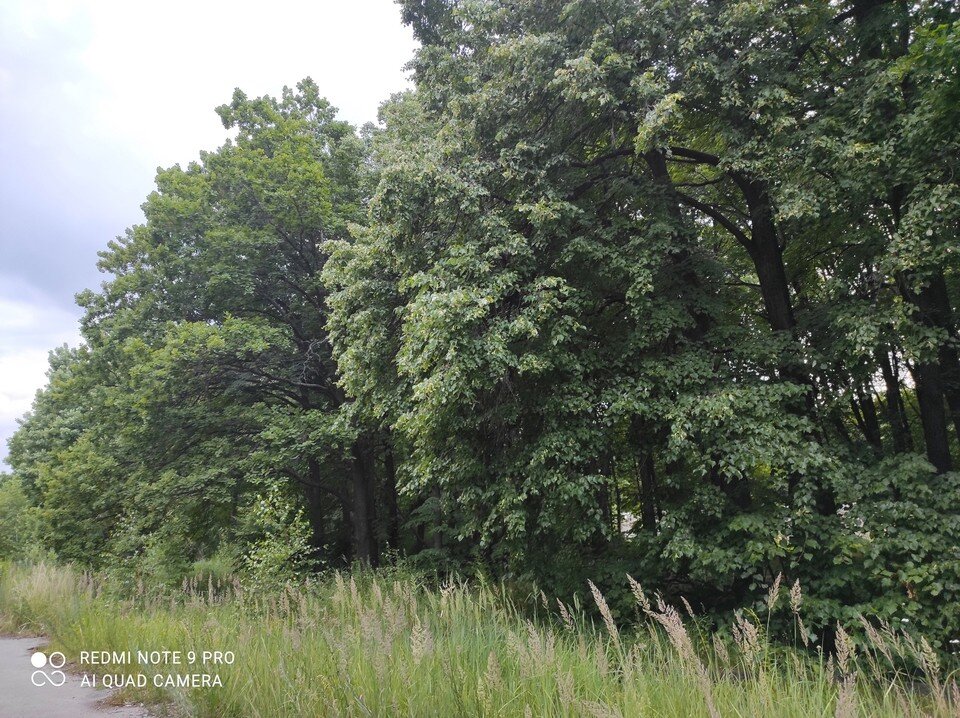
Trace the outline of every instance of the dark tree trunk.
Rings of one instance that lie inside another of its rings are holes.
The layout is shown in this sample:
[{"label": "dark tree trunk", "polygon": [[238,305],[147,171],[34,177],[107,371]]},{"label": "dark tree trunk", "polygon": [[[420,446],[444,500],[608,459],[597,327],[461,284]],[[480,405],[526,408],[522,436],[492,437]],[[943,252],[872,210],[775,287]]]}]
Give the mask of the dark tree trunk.
[{"label": "dark tree trunk", "polygon": [[354,559],[374,567],[378,564],[379,557],[374,530],[374,464],[372,452],[366,440],[360,439],[355,444],[351,463],[352,493],[353,506],[352,511]]},{"label": "dark tree trunk", "polygon": [[433,549],[439,550],[443,548],[443,538],[441,529],[443,520],[441,513],[442,500],[440,489],[436,486],[432,491],[432,497],[435,503],[436,515],[432,532],[431,540]]},{"label": "dark tree trunk", "polygon": [[954,346],[946,344],[940,347],[939,360],[943,382],[945,395],[950,411],[952,421],[958,440],[960,440],[960,357]]},{"label": "dark tree trunk", "polygon": [[886,389],[884,411],[887,421],[891,428],[891,434],[895,453],[901,453],[912,450],[912,438],[901,392],[899,378],[891,362],[889,354],[885,350],[878,349],[876,353],[877,360],[880,366]]},{"label": "dark tree trunk", "polygon": [[[947,426],[947,413],[944,406],[945,390],[944,375],[940,363],[942,356],[935,361],[924,360],[917,363],[913,371],[927,457],[939,472],[949,471],[952,465]],[[865,58],[878,59],[885,56],[883,33],[889,33],[886,58],[891,59],[901,56],[907,51],[909,39],[905,22],[898,28],[883,20],[878,12],[889,7],[900,7],[900,21],[906,21],[906,3],[893,5],[875,0],[855,0],[853,7],[857,31],[860,37],[861,51]],[[937,326],[937,310],[938,304],[936,275],[933,282],[916,292],[911,288],[912,275],[902,272],[897,278],[899,290],[904,300],[918,307],[921,323],[927,326]],[[886,199],[891,210],[894,226],[898,228],[901,220],[904,201],[909,189],[902,184],[891,184]],[[893,103],[887,103],[884,112],[886,119],[893,120],[897,110]],[[909,102],[912,91],[906,79],[901,86],[905,100]],[[899,38],[900,42],[891,42]]]},{"label": "dark tree trunk", "polygon": [[[790,354],[782,359],[779,369],[784,378],[807,387],[805,394],[806,409],[812,414],[814,407],[813,379],[802,363],[802,352],[796,336],[796,320],[771,198],[766,182],[737,172],[729,172],[728,175],[740,190],[749,212],[749,230],[746,232],[716,207],[684,195],[677,195],[683,202],[703,212],[734,236],[751,258],[759,283],[766,317],[771,329],[790,338]],[[674,147],[671,151],[684,158],[716,166],[720,165],[720,158],[700,151]]]},{"label": "dark tree trunk", "polygon": [[622,531],[622,508],[620,487],[618,482],[614,478],[614,508],[613,515],[614,519],[613,526],[615,535],[619,535]]},{"label": "dark tree trunk", "polygon": [[751,220],[750,241],[744,246],[753,262],[760,286],[766,315],[771,329],[791,338],[789,354],[782,359],[781,371],[783,378],[805,387],[804,401],[807,412],[814,415],[814,390],[813,379],[802,363],[802,352],[796,333],[796,320],[780,243],[774,217],[774,209],[765,182],[738,176],[734,178],[746,201]]},{"label": "dark tree trunk", "polygon": [[388,446],[385,451],[384,458],[385,473],[384,482],[384,492],[385,506],[387,513],[387,540],[391,549],[399,550],[399,528],[400,522],[398,496],[396,480],[396,470],[392,447]]},{"label": "dark tree trunk", "polygon": [[[816,414],[814,380],[802,363],[803,353],[796,332],[796,320],[780,243],[775,221],[773,205],[765,182],[736,174],[732,177],[740,189],[747,204],[751,222],[750,239],[745,246],[753,262],[761,288],[761,292],[768,321],[772,329],[790,338],[790,353],[781,360],[781,372],[783,378],[804,387],[804,405],[806,413],[813,418]],[[831,489],[818,481],[815,502],[818,513],[825,516],[836,514],[837,508],[835,497]],[[792,499],[799,477],[792,476],[788,478],[789,493]]]},{"label": "dark tree trunk", "polygon": [[637,480],[638,496],[641,507],[641,525],[644,530],[652,533],[656,532],[658,520],[658,508],[656,478],[654,461],[655,447],[659,438],[642,419],[635,417],[631,420],[630,430],[632,442],[640,449],[637,464]]},{"label": "dark tree trunk", "polygon": [[[781,360],[779,369],[783,378],[805,387],[804,407],[808,415],[815,416],[814,379],[802,364],[802,350],[796,334],[796,321],[771,198],[766,183],[736,172],[730,172],[729,176],[739,188],[747,205],[750,217],[750,236],[716,208],[685,195],[680,195],[670,183],[669,173],[663,178],[660,165],[662,153],[647,152],[646,158],[655,177],[670,188],[677,200],[694,207],[708,215],[730,232],[749,254],[757,274],[767,320],[773,330],[790,338],[790,354]],[[720,166],[720,159],[710,154],[685,148],[672,147],[671,152],[687,159],[716,166]],[[836,510],[836,501],[830,490],[822,485],[817,488],[816,504],[821,514],[832,515]],[[750,505],[749,486],[737,487],[736,500],[738,505]],[[788,490],[792,499],[800,478],[795,475],[788,478]]]},{"label": "dark tree trunk", "polygon": [[940,348],[939,361],[943,380],[945,397],[949,407],[952,421],[958,441],[960,441],[960,358],[956,349],[952,346],[945,345]]},{"label": "dark tree trunk", "polygon": [[958,440],[960,440],[960,355],[957,348],[960,339],[945,280],[942,270],[937,270],[931,278],[929,285],[919,295],[921,311],[927,314],[932,325],[944,331],[947,335],[946,341],[940,345],[938,356],[945,398],[949,407],[952,421]]},{"label": "dark tree trunk", "polygon": [[348,563],[354,558],[352,508],[352,501],[347,491],[340,494],[340,504],[342,519],[340,523],[336,538],[335,552],[337,557]]},{"label": "dark tree trunk", "polygon": [[314,548],[319,550],[323,548],[326,539],[325,534],[325,525],[326,521],[325,508],[323,502],[323,490],[321,484],[321,474],[319,462],[313,457],[307,460],[308,470],[308,476],[305,488],[307,511],[307,517],[311,527],[311,543]]},{"label": "dark tree trunk", "polygon": [[[947,414],[944,403],[945,392],[944,379],[938,359],[924,359],[917,362],[913,372],[916,384],[916,389],[927,456],[929,460],[939,472],[950,471],[952,464],[949,447],[949,438],[947,426]],[[904,300],[917,307],[920,322],[927,327],[937,328],[936,321],[935,299],[929,285],[922,288],[919,292],[915,292],[911,286],[912,276],[902,273],[898,278],[898,285]]]},{"label": "dark tree trunk", "polygon": [[950,454],[946,412],[943,399],[942,382],[939,365],[935,362],[925,361],[916,363],[914,374],[921,421],[928,459],[939,473],[950,471],[952,467],[952,460]]},{"label": "dark tree trunk", "polygon": [[839,437],[848,445],[853,444],[852,439],[844,423],[841,412],[836,409],[830,412],[830,422]]},{"label": "dark tree trunk", "polygon": [[656,498],[656,480],[653,451],[645,451],[641,456],[639,463],[640,498],[641,506],[641,517],[643,529],[651,533],[655,533],[657,528],[658,510]]},{"label": "dark tree trunk", "polygon": [[865,438],[871,445],[878,449],[882,449],[882,443],[881,432],[875,407],[872,395],[859,387],[856,392],[855,408],[858,412],[862,430]]},{"label": "dark tree trunk", "polygon": [[[422,513],[414,525],[413,537],[414,541],[413,552],[416,554],[426,549],[426,534],[425,523],[422,518]],[[422,510],[425,500],[421,497],[410,511],[411,515],[415,515]]]},{"label": "dark tree trunk", "polygon": [[742,181],[740,185],[747,203],[751,220],[751,243],[747,248],[755,267],[768,320],[772,330],[786,332],[792,336],[796,326],[796,322],[780,245],[773,217],[773,209],[767,190],[761,183],[754,181]]}]

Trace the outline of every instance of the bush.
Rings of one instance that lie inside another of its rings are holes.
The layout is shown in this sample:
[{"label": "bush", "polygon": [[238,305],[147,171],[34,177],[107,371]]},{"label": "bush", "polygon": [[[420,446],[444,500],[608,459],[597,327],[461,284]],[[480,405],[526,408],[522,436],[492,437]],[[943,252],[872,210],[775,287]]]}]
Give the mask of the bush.
[{"label": "bush", "polygon": [[297,509],[294,501],[277,484],[268,488],[251,506],[249,518],[257,537],[251,543],[242,561],[242,574],[246,582],[255,587],[264,588],[282,584],[292,579],[299,573],[307,571],[317,566],[311,542],[311,529],[302,509]]},{"label": "bush", "polygon": [[8,475],[0,475],[0,559],[38,559],[42,557],[40,521],[35,508],[31,506],[19,479]]}]

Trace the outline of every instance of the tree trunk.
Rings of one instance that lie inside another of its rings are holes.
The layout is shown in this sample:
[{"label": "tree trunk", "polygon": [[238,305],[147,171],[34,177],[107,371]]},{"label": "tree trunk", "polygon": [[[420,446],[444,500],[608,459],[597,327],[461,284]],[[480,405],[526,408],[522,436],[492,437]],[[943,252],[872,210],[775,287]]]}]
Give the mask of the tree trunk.
[{"label": "tree trunk", "polygon": [[958,440],[960,440],[960,354],[957,349],[960,337],[952,308],[946,283],[942,270],[938,269],[933,275],[928,286],[920,294],[921,310],[927,313],[931,324],[947,333],[946,341],[941,344],[938,353],[938,361],[940,366],[944,395],[950,410],[951,417]]},{"label": "tree trunk", "polygon": [[351,510],[353,527],[354,559],[371,566],[377,566],[379,557],[374,532],[374,478],[373,474],[374,464],[371,450],[366,440],[360,438],[354,446],[351,464],[352,492],[353,505]]},{"label": "tree trunk", "polygon": [[387,541],[391,549],[399,550],[399,526],[400,522],[398,496],[396,480],[396,470],[392,447],[388,446],[385,451],[384,458],[385,471],[384,488],[385,507],[387,511]]},{"label": "tree trunk", "polygon": [[324,548],[325,540],[325,525],[326,521],[325,510],[322,499],[321,475],[319,462],[312,457],[307,460],[308,470],[308,476],[305,488],[307,511],[307,517],[311,527],[311,544],[315,549],[320,550]]},{"label": "tree trunk", "polygon": [[643,529],[651,533],[655,533],[657,528],[658,512],[656,498],[656,480],[653,451],[646,451],[641,456],[639,464],[641,515]]},{"label": "tree trunk", "polygon": [[[803,351],[796,334],[796,321],[774,215],[774,208],[765,182],[735,174],[733,178],[741,190],[751,218],[751,230],[750,241],[745,247],[754,263],[769,324],[774,331],[790,338],[788,355],[781,359],[781,373],[783,378],[804,387],[804,404],[806,413],[811,417],[816,416],[814,380],[803,364]],[[816,491],[815,503],[818,513],[825,516],[835,515],[837,509],[836,500],[832,491],[818,480]],[[788,490],[792,499],[799,477],[792,476],[788,478]]]},{"label": "tree trunk", "polygon": [[346,563],[349,563],[354,557],[353,533],[354,534],[352,515],[353,511],[352,506],[352,500],[348,492],[344,491],[340,495],[341,520],[336,538],[335,555]]},{"label": "tree trunk", "polygon": [[[948,367],[946,378],[940,364],[942,357],[938,356],[936,361],[925,360],[918,362],[913,370],[927,456],[939,472],[949,471],[952,464],[949,448],[946,411],[944,406],[945,388],[944,379],[953,377]],[[881,20],[876,13],[889,4],[876,0],[856,0],[853,5],[855,22],[864,57],[872,60],[884,57],[883,32],[896,32],[898,28]],[[921,322],[927,326],[938,326],[937,307],[943,308],[937,296],[937,277],[942,278],[942,274],[934,275],[934,281],[916,293],[910,286],[912,277],[907,273],[897,275],[898,287],[904,299],[918,308]],[[908,188],[901,184],[894,184],[889,187],[886,199],[891,211],[895,228],[899,228],[904,202]],[[900,40],[887,44],[890,49],[885,59],[891,60],[906,54],[910,36],[903,21],[897,35],[888,36],[888,40]],[[884,114],[888,120],[893,120],[897,111],[893,103],[887,103]],[[901,86],[905,100],[909,102],[912,93],[906,78]],[[906,3],[900,3],[901,20],[906,21]]]},{"label": "tree trunk", "polygon": [[921,420],[928,459],[940,474],[952,469],[952,460],[950,455],[946,413],[943,399],[942,382],[939,365],[935,362],[925,361],[916,363],[914,370]]},{"label": "tree trunk", "polygon": [[[944,403],[945,392],[943,377],[938,359],[923,359],[917,362],[913,372],[916,384],[916,389],[927,456],[929,460],[940,473],[951,470],[952,463],[949,447],[949,438],[947,426],[947,414]],[[913,291],[911,284],[912,276],[902,273],[898,278],[898,287],[905,301],[917,307],[920,323],[927,327],[936,328],[936,320],[935,299],[929,285],[924,287],[918,292]]]},{"label": "tree trunk", "polygon": [[877,348],[876,356],[884,381],[886,390],[884,411],[887,421],[891,428],[891,434],[895,453],[901,453],[912,450],[912,438],[901,392],[899,378],[896,374],[887,351]]},{"label": "tree trunk", "polygon": [[855,401],[862,425],[862,430],[868,443],[878,449],[882,449],[882,443],[881,432],[872,395],[859,386],[856,391],[857,397]]},{"label": "tree trunk", "polygon": [[635,416],[631,420],[630,428],[632,441],[639,449],[639,453],[637,465],[637,480],[638,496],[641,507],[641,525],[645,532],[656,533],[658,518],[658,507],[656,495],[657,490],[654,460],[655,445],[659,441],[655,432],[651,431],[647,423]]},{"label": "tree trunk", "polygon": [[436,518],[431,534],[432,548],[439,550],[443,548],[443,538],[441,529],[443,518],[441,514],[441,493],[439,488],[435,487],[431,493],[435,503],[436,511]]},{"label": "tree trunk", "polygon": [[796,334],[796,320],[781,248],[775,222],[773,206],[765,182],[739,176],[735,178],[747,204],[751,220],[750,242],[745,247],[753,262],[760,286],[766,315],[771,329],[790,338],[789,355],[782,358],[781,372],[784,378],[805,387],[804,399],[807,412],[812,416],[814,412],[814,384],[811,376],[804,366],[802,360],[802,350]]},{"label": "tree trunk", "polygon": [[754,181],[740,182],[749,211],[751,220],[751,244],[747,248],[755,267],[769,324],[773,330],[786,332],[793,336],[796,322],[781,250],[773,217],[773,208],[767,191],[761,182]]},{"label": "tree trunk", "polygon": [[830,413],[829,420],[837,434],[843,441],[846,445],[852,445],[853,441],[844,423],[842,414],[837,406]]}]

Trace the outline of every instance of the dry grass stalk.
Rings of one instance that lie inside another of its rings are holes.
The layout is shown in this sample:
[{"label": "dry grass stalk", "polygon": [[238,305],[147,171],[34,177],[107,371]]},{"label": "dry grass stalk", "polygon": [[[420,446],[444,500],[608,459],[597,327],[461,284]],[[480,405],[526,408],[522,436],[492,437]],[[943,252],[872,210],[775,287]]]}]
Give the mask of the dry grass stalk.
[{"label": "dry grass stalk", "polygon": [[619,631],[616,625],[608,605],[604,597],[600,591],[592,581],[588,580],[588,584],[594,599],[601,613],[606,629],[618,650],[622,648]]},{"label": "dry grass stalk", "polygon": [[891,667],[895,666],[894,659],[889,647],[882,633],[875,628],[865,617],[860,616],[859,620],[865,631],[870,645],[877,649],[884,656]]},{"label": "dry grass stalk", "polygon": [[836,665],[841,675],[839,690],[835,710],[835,718],[853,718],[858,714],[855,687],[855,675],[853,669],[852,662],[855,656],[855,646],[849,634],[838,623],[836,634]]},{"label": "dry grass stalk", "polygon": [[729,665],[730,660],[728,651],[723,641],[717,633],[714,633],[712,637],[712,641],[715,654],[722,665]]},{"label": "dry grass stalk", "polygon": [[557,602],[559,607],[559,611],[563,622],[565,626],[568,630],[574,630],[574,622],[571,614],[569,610],[558,597]]},{"label": "dry grass stalk", "polygon": [[529,680],[538,674],[537,670],[537,662],[531,654],[531,648],[526,640],[518,634],[512,631],[507,632],[506,640],[509,652],[514,657],[522,679]]},{"label": "dry grass stalk", "polygon": [[792,586],[790,592],[790,606],[795,618],[802,643],[805,647],[809,647],[809,639],[800,612],[803,597],[799,579],[797,579]]},{"label": "dry grass stalk", "polygon": [[552,633],[541,633],[532,621],[526,621],[528,636],[528,646],[529,656],[534,665],[539,668],[547,669],[554,662],[556,657],[555,644],[555,639]]},{"label": "dry grass stalk", "polygon": [[855,684],[853,676],[845,676],[841,682],[835,709],[835,718],[855,718],[858,714],[855,688]]},{"label": "dry grass stalk", "polygon": [[658,611],[653,613],[653,617],[662,625],[675,649],[684,661],[693,662],[699,662],[691,641],[680,616],[676,609],[664,603],[662,598],[658,597]]},{"label": "dry grass stalk", "polygon": [[697,654],[680,616],[676,609],[668,605],[658,595],[657,600],[658,610],[651,615],[663,626],[672,644],[684,663],[693,669],[699,686],[704,697],[711,718],[720,718],[720,714],[715,705],[712,683],[706,668]]},{"label": "dry grass stalk", "polygon": [[627,578],[631,588],[631,590],[637,602],[645,613],[649,615],[652,611],[651,605],[640,584],[631,576],[627,573]]},{"label": "dry grass stalk", "polygon": [[735,621],[733,627],[733,633],[734,639],[741,653],[749,660],[753,660],[760,654],[760,636],[758,628],[738,611],[735,615]]},{"label": "dry grass stalk", "polygon": [[768,612],[771,612],[775,606],[778,599],[781,586],[782,577],[782,573],[778,573],[768,593],[766,600],[766,604]]},{"label": "dry grass stalk", "polygon": [[598,701],[578,701],[578,706],[582,715],[588,715],[594,718],[623,718],[622,712],[617,708]]},{"label": "dry grass stalk", "polygon": [[352,602],[354,606],[358,608],[362,608],[362,600],[359,594],[359,590],[356,582],[354,577],[351,576],[349,584],[350,593]]},{"label": "dry grass stalk", "polygon": [[568,671],[562,671],[557,678],[557,689],[561,705],[570,706],[574,704],[575,700],[574,678],[572,672]]},{"label": "dry grass stalk", "polygon": [[487,663],[487,669],[485,675],[485,679],[488,685],[495,688],[498,691],[502,689],[503,683],[502,669],[496,653],[493,651],[489,651]]},{"label": "dry grass stalk", "polygon": [[412,656],[415,664],[419,665],[423,658],[433,650],[433,637],[428,627],[420,621],[418,616],[411,632],[410,640]]},{"label": "dry grass stalk", "polygon": [[836,656],[837,666],[841,674],[845,677],[851,675],[851,660],[854,656],[855,648],[852,640],[843,628],[838,623],[836,634]]},{"label": "dry grass stalk", "polygon": [[477,689],[478,698],[484,709],[485,713],[492,714],[496,714],[495,703],[495,699],[502,691],[504,686],[503,681],[502,670],[495,652],[491,651],[488,655],[486,671],[478,684]]},{"label": "dry grass stalk", "polygon": [[608,675],[610,671],[610,663],[608,653],[603,646],[597,646],[596,650],[593,651],[593,661],[596,672],[599,676],[604,677]]},{"label": "dry grass stalk", "polygon": [[947,697],[940,679],[940,663],[936,653],[925,637],[921,637],[920,642],[919,658],[921,666],[935,700],[938,710],[946,712],[947,708]]}]

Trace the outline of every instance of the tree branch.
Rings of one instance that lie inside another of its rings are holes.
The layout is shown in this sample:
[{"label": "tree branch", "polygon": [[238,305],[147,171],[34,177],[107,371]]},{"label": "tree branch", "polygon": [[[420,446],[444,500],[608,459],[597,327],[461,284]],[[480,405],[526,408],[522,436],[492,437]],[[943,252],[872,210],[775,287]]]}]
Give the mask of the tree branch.
[{"label": "tree branch", "polygon": [[681,192],[677,192],[678,199],[684,204],[694,208],[702,212],[726,229],[749,251],[752,249],[752,243],[750,238],[733,222],[719,211],[716,207],[702,202]]}]

